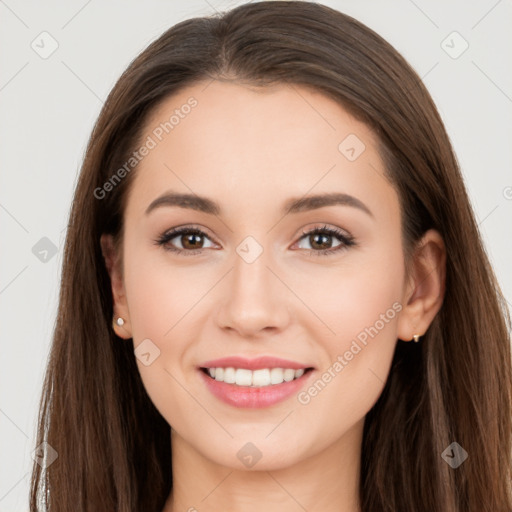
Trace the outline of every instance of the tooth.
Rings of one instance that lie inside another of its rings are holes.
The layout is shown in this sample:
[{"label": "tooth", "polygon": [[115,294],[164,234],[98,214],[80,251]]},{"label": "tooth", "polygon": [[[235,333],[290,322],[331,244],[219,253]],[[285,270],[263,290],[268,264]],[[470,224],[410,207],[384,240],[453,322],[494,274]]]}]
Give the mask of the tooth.
[{"label": "tooth", "polygon": [[270,385],[271,382],[270,373],[269,369],[261,369],[259,370],[255,370],[253,371],[252,380],[252,385],[255,386],[266,386]]},{"label": "tooth", "polygon": [[279,368],[274,368],[270,369],[270,380],[271,384],[279,384],[283,382],[283,369]]},{"label": "tooth", "polygon": [[252,371],[247,369],[237,369],[233,367],[207,368],[209,375],[216,380],[230,384],[235,384],[241,386],[264,387],[266,386],[280,384],[284,382],[289,382],[300,377],[305,373],[305,369],[300,369],[296,370],[292,369],[274,368],[268,369],[260,369]]},{"label": "tooth", "polygon": [[244,369],[236,369],[235,376],[235,381],[237,385],[244,386],[251,386],[252,384],[252,373],[254,373],[250,370]]},{"label": "tooth", "polygon": [[223,379],[225,383],[233,384],[236,380],[235,375],[235,370],[233,367],[229,367],[224,369],[224,377]]},{"label": "tooth", "polygon": [[283,373],[283,375],[284,381],[288,382],[294,379],[295,375],[295,370],[291,369],[285,369]]}]

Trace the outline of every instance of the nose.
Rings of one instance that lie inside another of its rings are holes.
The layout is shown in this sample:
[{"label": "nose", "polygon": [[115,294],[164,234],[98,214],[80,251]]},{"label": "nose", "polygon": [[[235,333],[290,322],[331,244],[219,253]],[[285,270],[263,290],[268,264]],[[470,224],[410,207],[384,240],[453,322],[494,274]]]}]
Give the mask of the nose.
[{"label": "nose", "polygon": [[270,267],[270,258],[267,258],[266,251],[264,251],[255,261],[249,262],[237,254],[234,259],[234,267],[228,275],[220,292],[223,298],[217,311],[217,323],[220,328],[238,332],[240,336],[251,338],[260,336],[269,331],[279,332],[287,327],[291,320],[290,309],[291,294],[274,269]]}]

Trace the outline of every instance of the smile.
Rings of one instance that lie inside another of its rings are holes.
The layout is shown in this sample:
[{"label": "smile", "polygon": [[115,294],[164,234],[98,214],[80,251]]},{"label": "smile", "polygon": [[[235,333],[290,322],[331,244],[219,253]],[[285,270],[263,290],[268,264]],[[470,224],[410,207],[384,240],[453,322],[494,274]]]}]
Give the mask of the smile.
[{"label": "smile", "polygon": [[297,369],[285,368],[270,368],[251,370],[242,368],[226,367],[218,367],[216,368],[201,368],[204,372],[217,381],[244,387],[264,387],[278,385],[284,382],[289,382],[299,378],[310,368]]},{"label": "smile", "polygon": [[[239,408],[251,408],[258,409],[272,406],[284,401],[297,394],[309,381],[314,372],[313,368],[295,369],[278,368],[251,370],[231,367],[223,368],[218,367],[214,368],[200,368],[198,372],[208,391],[215,397],[226,404]],[[234,378],[234,382],[227,382]]]}]

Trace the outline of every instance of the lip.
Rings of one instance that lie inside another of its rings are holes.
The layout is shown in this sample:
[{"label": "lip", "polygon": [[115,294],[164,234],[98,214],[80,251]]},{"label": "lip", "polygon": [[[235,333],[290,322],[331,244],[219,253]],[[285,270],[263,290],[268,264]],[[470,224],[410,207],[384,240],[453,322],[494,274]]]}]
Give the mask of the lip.
[{"label": "lip", "polygon": [[252,370],[277,368],[304,369],[313,367],[312,365],[304,364],[298,362],[271,356],[261,356],[256,358],[250,359],[240,356],[231,356],[205,362],[200,365],[199,368],[215,368],[220,367],[224,368],[229,367]]},{"label": "lip", "polygon": [[[309,369],[300,377],[291,381],[268,386],[258,387],[238,386],[234,384],[229,384],[213,379],[200,368],[198,368],[198,372],[206,385],[207,389],[216,397],[227,404],[239,408],[248,408],[259,409],[269,407],[285,400],[298,393],[301,388],[305,386],[315,372],[316,373],[314,369]],[[296,369],[304,368],[303,365]]]}]

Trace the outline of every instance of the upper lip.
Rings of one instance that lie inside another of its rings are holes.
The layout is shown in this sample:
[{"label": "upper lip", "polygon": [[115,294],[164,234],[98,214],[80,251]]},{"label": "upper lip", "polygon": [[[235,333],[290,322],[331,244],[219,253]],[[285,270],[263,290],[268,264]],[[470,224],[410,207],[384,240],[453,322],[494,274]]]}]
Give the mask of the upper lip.
[{"label": "upper lip", "polygon": [[208,361],[201,364],[199,368],[206,368],[231,367],[243,369],[254,370],[270,368],[279,368],[302,369],[311,368],[313,366],[293,361],[271,356],[262,356],[251,359],[246,358],[242,356],[231,356]]}]

